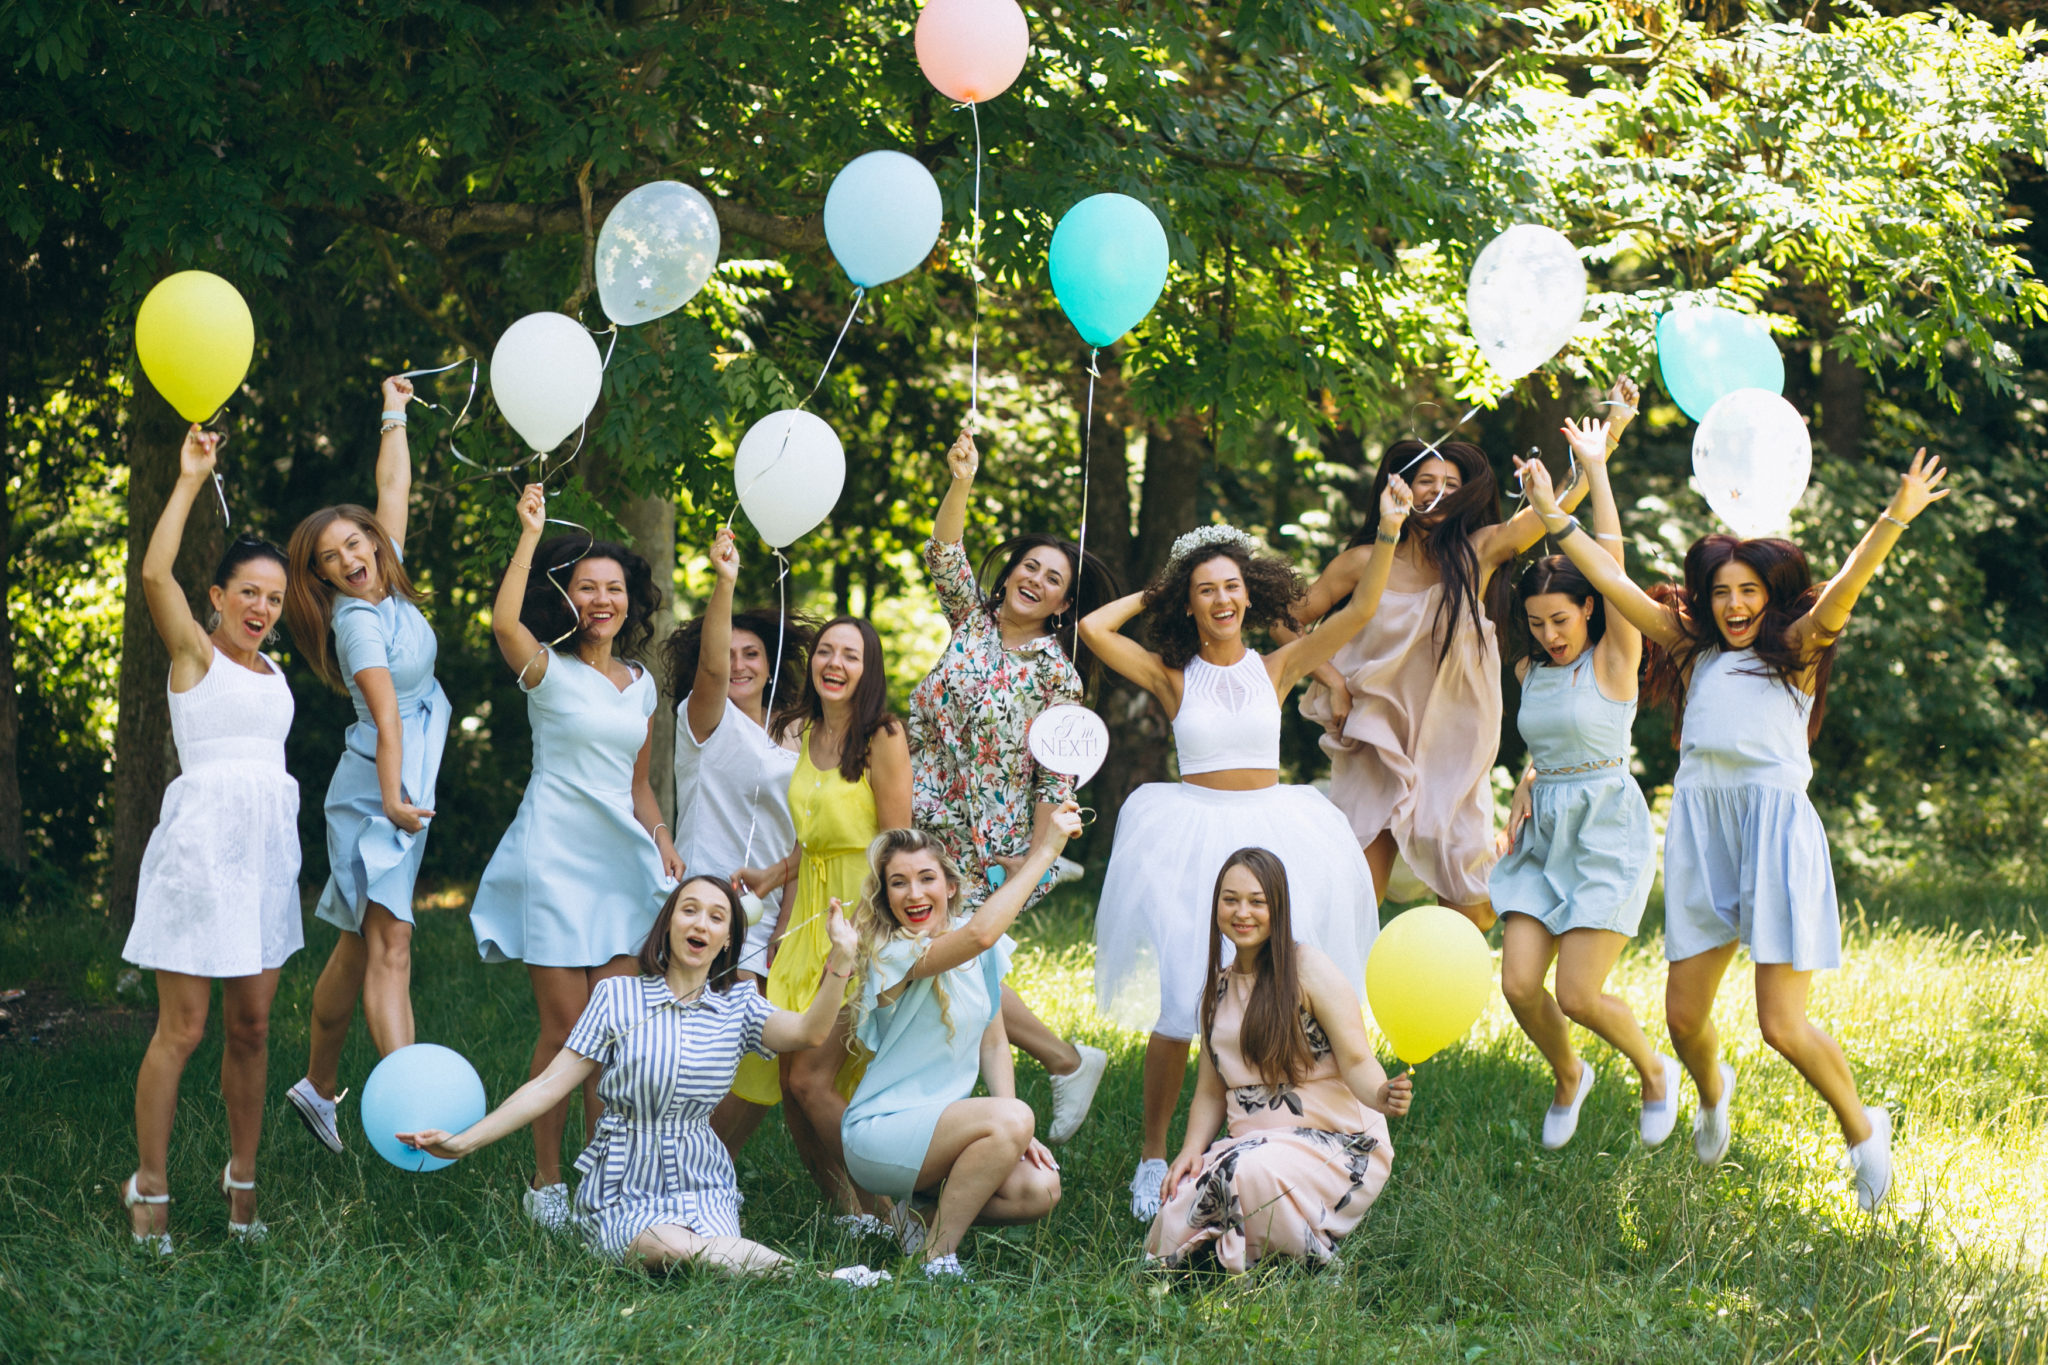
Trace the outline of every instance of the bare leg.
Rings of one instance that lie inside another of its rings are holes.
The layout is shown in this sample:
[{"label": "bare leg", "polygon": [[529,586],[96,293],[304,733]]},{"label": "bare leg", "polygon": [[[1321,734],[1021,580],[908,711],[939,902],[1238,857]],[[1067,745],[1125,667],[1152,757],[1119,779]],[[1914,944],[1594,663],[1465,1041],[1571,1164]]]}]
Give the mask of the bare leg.
[{"label": "bare leg", "polygon": [[[530,1076],[538,1076],[560,1051],[572,1027],[589,1002],[589,972],[583,968],[528,966],[529,977],[539,1014],[540,1028],[530,1068]],[[561,1149],[568,1111],[567,1099],[534,1120],[532,1127],[535,1150],[535,1189],[561,1183]]]},{"label": "bare leg", "polygon": [[1166,1159],[1169,1130],[1181,1093],[1189,1060],[1190,1040],[1170,1038],[1154,1032],[1148,1040],[1143,1069],[1143,1129],[1141,1159]]},{"label": "bare leg", "polygon": [[[254,1181],[267,1083],[267,1037],[271,1007],[279,980],[278,968],[250,976],[223,980],[223,1009],[226,1032],[221,1078],[231,1145],[230,1168],[235,1180]],[[231,1222],[251,1223],[256,1215],[256,1190],[230,1190]]]},{"label": "bare leg", "polygon": [[1812,973],[1796,971],[1788,964],[1757,964],[1756,989],[1760,1030],[1766,1043],[1790,1061],[1834,1111],[1846,1141],[1853,1147],[1872,1135],[1852,1073],[1840,1047],[1831,1036],[1810,1021],[1807,1010]]},{"label": "bare leg", "polygon": [[1005,1030],[1012,1044],[1040,1063],[1049,1074],[1066,1075],[1078,1070],[1082,1057],[1076,1047],[1062,1038],[1034,1014],[1013,988],[1006,983],[1001,988],[1002,1012]]},{"label": "bare leg", "polygon": [[364,986],[368,962],[368,948],[362,935],[345,931],[340,934],[314,988],[311,1010],[311,1046],[306,1076],[323,1099],[334,1100],[338,1085],[338,1064],[349,1026]]},{"label": "bare leg", "polygon": [[1544,984],[1559,942],[1539,921],[1525,914],[1511,913],[1505,917],[1501,974],[1502,992],[1517,1020],[1552,1069],[1555,1083],[1553,1105],[1568,1106],[1574,1101],[1583,1067],[1570,1040],[1569,1022]]},{"label": "bare leg", "polygon": [[410,994],[410,945],[414,926],[373,901],[365,911],[362,940],[366,947],[367,963],[362,979],[362,1001],[365,1020],[380,1057],[415,1042],[414,1016]]},{"label": "bare leg", "polygon": [[736,1094],[728,1093],[714,1110],[709,1120],[711,1127],[731,1156],[735,1159],[760,1126],[772,1108],[746,1100]]},{"label": "bare leg", "polygon": [[1648,1103],[1664,1099],[1664,1070],[1655,1051],[1626,1003],[1604,990],[1607,979],[1628,939],[1619,933],[1593,929],[1569,930],[1557,940],[1556,1005],[1567,1017],[1592,1031],[1624,1054],[1638,1073],[1641,1098]]},{"label": "bare leg", "polygon": [[[167,1150],[175,1118],[181,1074],[192,1052],[204,1037],[213,979],[165,971],[157,971],[159,1007],[157,1023],[137,1076],[135,1113],[138,1145],[137,1193],[147,1195],[168,1193]],[[145,1235],[165,1232],[169,1225],[166,1205],[138,1205],[129,1210],[132,1231]]]},{"label": "bare leg", "polygon": [[742,1238],[701,1236],[685,1228],[673,1225],[657,1225],[640,1234],[629,1246],[629,1259],[636,1259],[649,1272],[669,1269],[678,1265],[706,1265],[737,1275],[760,1275],[772,1273],[789,1265],[788,1259],[763,1245]]},{"label": "bare leg", "polygon": [[1668,965],[1666,1001],[1667,1026],[1674,1050],[1695,1083],[1701,1105],[1711,1107],[1720,1104],[1722,1085],[1719,1067],[1718,1035],[1712,1020],[1712,1009],[1722,978],[1739,945],[1732,942]]},{"label": "bare leg", "polygon": [[1497,917],[1489,900],[1482,900],[1467,904],[1456,904],[1448,906],[1469,918],[1482,932],[1490,930],[1496,922]]},{"label": "bare leg", "polygon": [[833,1082],[847,1055],[845,1016],[840,1015],[822,1046],[781,1056],[785,1119],[803,1160],[821,1192],[841,1214],[873,1210],[874,1197],[857,1189],[845,1170],[841,1141],[841,1124],[847,1104]]},{"label": "bare leg", "polygon": [[1384,901],[1391,878],[1392,868],[1398,853],[1397,844],[1391,831],[1383,831],[1364,846],[1364,852],[1373,881],[1376,904]]},{"label": "bare leg", "polygon": [[921,1190],[940,1185],[939,1203],[923,1247],[927,1261],[955,1253],[967,1228],[977,1221],[993,1196],[1013,1175],[1032,1138],[1035,1120],[1029,1107],[1016,1099],[981,1097],[953,1102],[942,1112],[917,1178],[916,1187]]}]

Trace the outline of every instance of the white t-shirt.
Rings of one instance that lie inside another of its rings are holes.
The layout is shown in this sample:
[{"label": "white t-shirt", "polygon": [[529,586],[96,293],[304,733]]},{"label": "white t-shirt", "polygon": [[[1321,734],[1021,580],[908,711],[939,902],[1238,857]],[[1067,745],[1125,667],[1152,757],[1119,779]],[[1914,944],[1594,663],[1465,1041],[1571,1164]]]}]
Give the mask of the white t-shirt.
[{"label": "white t-shirt", "polygon": [[[675,842],[689,874],[726,878],[743,866],[762,867],[787,855],[797,843],[788,803],[788,787],[799,757],[794,751],[780,747],[729,699],[714,732],[700,744],[690,730],[687,696],[678,704],[674,756],[676,821]],[[781,892],[772,893],[760,921],[748,931],[740,960],[741,969],[767,975],[767,948],[779,918]]]}]

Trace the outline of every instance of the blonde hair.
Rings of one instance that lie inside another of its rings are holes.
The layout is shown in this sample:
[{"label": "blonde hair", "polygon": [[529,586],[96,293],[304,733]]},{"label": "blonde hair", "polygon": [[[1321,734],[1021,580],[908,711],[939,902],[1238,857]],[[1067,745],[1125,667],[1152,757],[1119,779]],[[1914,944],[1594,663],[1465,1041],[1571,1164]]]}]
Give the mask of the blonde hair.
[{"label": "blonde hair", "polygon": [[[917,937],[899,923],[889,908],[885,881],[889,864],[901,856],[927,852],[934,858],[950,888],[946,911],[949,922],[963,897],[959,868],[943,845],[925,831],[910,829],[883,830],[869,845],[867,856],[869,868],[852,920],[857,939],[856,979],[852,986],[848,1035],[849,1045],[868,1012],[866,986],[883,946],[896,939]],[[954,1033],[950,1003],[941,978],[934,977],[930,980],[950,1042]]]},{"label": "blonde hair", "polygon": [[371,510],[356,504],[340,504],[319,510],[302,520],[291,535],[287,555],[287,590],[283,613],[287,627],[300,652],[318,677],[339,692],[347,689],[330,644],[330,621],[337,590],[319,574],[316,564],[319,536],[338,519],[351,522],[370,539],[382,582],[390,594],[417,605],[425,595],[412,584],[394,544]]}]

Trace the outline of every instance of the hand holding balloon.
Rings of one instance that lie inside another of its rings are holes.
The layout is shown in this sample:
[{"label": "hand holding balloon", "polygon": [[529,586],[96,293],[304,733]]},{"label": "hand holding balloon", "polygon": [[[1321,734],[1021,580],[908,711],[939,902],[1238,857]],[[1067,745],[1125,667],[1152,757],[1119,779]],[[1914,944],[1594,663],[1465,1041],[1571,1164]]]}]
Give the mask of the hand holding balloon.
[{"label": "hand holding balloon", "polygon": [[1953,488],[1935,488],[1948,474],[1937,458],[1929,461],[1924,447],[1917,451],[1909,468],[1901,477],[1900,486],[1887,508],[1889,515],[1901,522],[1909,523],[1932,503],[1948,496]]},{"label": "hand holding balloon", "polygon": [[1413,1095],[1413,1068],[1384,1082],[1372,1107],[1389,1117],[1400,1117],[1409,1111]]},{"label": "hand holding balloon", "polygon": [[1549,472],[1540,459],[1532,458],[1526,460],[1516,457],[1514,464],[1524,492],[1539,514],[1546,518],[1560,514]]},{"label": "hand holding balloon", "polygon": [[382,393],[385,412],[403,412],[416,393],[411,379],[403,376],[393,376],[382,381]]},{"label": "hand holding balloon", "polygon": [[1399,475],[1391,475],[1380,497],[1380,527],[1390,532],[1397,538],[1406,521],[1413,512],[1413,493],[1409,486]]},{"label": "hand holding balloon", "polygon": [[979,463],[978,451],[972,433],[963,430],[946,452],[947,465],[952,478],[957,482],[971,482],[977,475]]},{"label": "hand holding balloon", "polygon": [[1616,379],[1606,395],[1607,421],[1610,445],[1617,442],[1624,431],[1639,416],[1640,400],[1640,389],[1632,378],[1625,376]]},{"label": "hand holding balloon", "polygon": [[859,943],[858,936],[847,917],[839,898],[832,898],[829,904],[826,930],[829,942],[827,968],[843,978],[856,966]]},{"label": "hand holding balloon", "polygon": [[450,1134],[440,1129],[425,1129],[414,1132],[400,1132],[395,1135],[398,1142],[404,1146],[447,1161],[454,1161],[467,1154],[470,1148],[461,1142],[459,1136]]},{"label": "hand holding balloon", "polygon": [[722,527],[716,535],[709,556],[715,577],[719,586],[730,586],[736,582],[740,566],[735,537],[729,527]]},{"label": "hand holding balloon", "polygon": [[545,526],[545,490],[541,484],[529,484],[523,489],[517,504],[517,512],[523,535],[537,537],[543,533]]},{"label": "hand holding balloon", "polygon": [[205,431],[195,421],[185,435],[180,452],[180,478],[196,482],[202,481],[214,472],[220,438],[220,433]]}]

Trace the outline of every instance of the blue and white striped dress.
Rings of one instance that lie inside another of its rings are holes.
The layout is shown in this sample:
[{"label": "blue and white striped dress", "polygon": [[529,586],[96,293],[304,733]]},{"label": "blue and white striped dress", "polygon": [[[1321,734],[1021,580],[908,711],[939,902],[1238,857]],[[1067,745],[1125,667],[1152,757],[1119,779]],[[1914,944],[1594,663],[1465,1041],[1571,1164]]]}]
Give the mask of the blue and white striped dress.
[{"label": "blue and white striped dress", "polygon": [[709,1126],[709,1116],[728,1091],[742,1054],[775,1055],[761,1043],[764,1025],[775,1009],[746,981],[680,1005],[661,976],[624,976],[600,981],[564,1046],[603,1065],[597,1091],[606,1108],[594,1138],[575,1163],[581,1178],[574,1203],[577,1228],[594,1253],[617,1262],[624,1259],[633,1240],[653,1226],[678,1225],[705,1237],[738,1237],[740,1196],[732,1160]]}]

